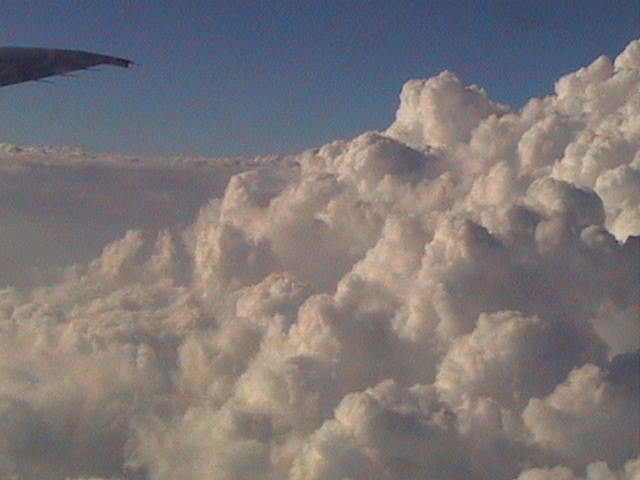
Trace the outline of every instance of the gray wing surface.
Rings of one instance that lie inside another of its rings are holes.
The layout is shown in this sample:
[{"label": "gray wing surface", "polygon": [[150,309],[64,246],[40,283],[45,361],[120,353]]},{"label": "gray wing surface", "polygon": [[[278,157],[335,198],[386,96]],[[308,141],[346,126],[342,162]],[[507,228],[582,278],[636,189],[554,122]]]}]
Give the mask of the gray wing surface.
[{"label": "gray wing surface", "polygon": [[84,51],[28,47],[0,47],[0,87],[39,79],[57,75],[62,75],[74,71],[81,70],[100,65],[112,65],[127,68],[132,67],[134,63],[126,59]]}]

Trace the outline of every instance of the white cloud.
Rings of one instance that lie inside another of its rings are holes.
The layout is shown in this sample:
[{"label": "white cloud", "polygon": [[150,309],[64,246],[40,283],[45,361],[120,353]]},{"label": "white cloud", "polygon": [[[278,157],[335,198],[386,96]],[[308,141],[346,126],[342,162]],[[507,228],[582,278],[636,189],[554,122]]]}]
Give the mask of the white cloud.
[{"label": "white cloud", "polygon": [[396,120],[386,132],[389,136],[396,138],[413,147],[422,148],[428,146],[452,146],[458,143],[468,141],[472,130],[485,118],[492,114],[497,114],[507,112],[509,108],[491,101],[484,90],[475,85],[465,87],[457,75],[446,70],[434,78],[423,80],[411,80],[404,85],[400,98],[401,102],[397,113]]},{"label": "white cloud", "polygon": [[541,468],[536,468],[528,470],[522,473],[516,480],[633,480],[637,479],[640,474],[640,458],[626,462],[625,467],[619,471],[612,471],[605,462],[595,462],[587,466],[586,471],[586,476],[575,476],[571,470],[565,467]]},{"label": "white cloud", "polygon": [[581,466],[593,459],[604,460],[618,465],[637,453],[640,436],[640,412],[638,408],[638,355],[627,358],[627,367],[620,373],[615,371],[617,367],[622,370],[622,366],[614,365],[613,371],[607,372],[591,364],[587,364],[571,372],[566,381],[557,386],[553,392],[543,399],[532,398],[523,414],[525,423],[533,435],[535,443],[558,454],[571,464]]}]

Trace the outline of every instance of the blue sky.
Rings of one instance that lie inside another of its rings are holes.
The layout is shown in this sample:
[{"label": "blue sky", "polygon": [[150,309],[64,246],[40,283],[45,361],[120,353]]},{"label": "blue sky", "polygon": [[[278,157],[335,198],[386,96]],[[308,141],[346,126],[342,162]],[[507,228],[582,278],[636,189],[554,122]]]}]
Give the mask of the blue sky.
[{"label": "blue sky", "polygon": [[447,69],[457,72],[466,82],[484,86],[493,98],[520,107],[529,97],[549,94],[557,77],[587,64],[602,53],[614,57],[634,38],[640,36],[640,4],[637,0],[527,1],[518,0],[468,1],[317,1],[305,0],[257,1],[235,0],[205,1],[50,1],[7,0],[0,12],[0,44],[83,49],[130,58],[141,65],[130,71],[104,67],[100,73],[82,72],[80,78],[56,79],[54,85],[31,83],[0,89],[0,142],[82,146],[91,151],[144,155],[200,155],[213,156],[294,153],[340,138],[348,138],[367,130],[386,128],[393,120],[402,83],[411,78],[427,78]]}]

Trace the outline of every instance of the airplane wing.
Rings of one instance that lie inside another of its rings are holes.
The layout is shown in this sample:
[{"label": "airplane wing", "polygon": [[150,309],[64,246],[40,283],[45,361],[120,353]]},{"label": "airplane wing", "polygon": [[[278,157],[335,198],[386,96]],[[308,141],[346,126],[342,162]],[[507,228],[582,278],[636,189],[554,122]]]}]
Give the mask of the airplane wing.
[{"label": "airplane wing", "polygon": [[126,59],[83,51],[28,47],[0,47],[0,87],[39,79],[56,75],[63,75],[73,71],[86,69],[99,65],[112,65],[127,68],[132,67],[134,63]]}]

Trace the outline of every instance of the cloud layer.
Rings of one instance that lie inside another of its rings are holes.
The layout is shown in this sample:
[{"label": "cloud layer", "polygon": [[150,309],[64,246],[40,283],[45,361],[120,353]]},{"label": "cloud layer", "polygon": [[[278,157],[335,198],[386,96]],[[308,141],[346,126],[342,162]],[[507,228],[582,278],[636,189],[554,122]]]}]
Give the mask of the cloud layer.
[{"label": "cloud layer", "polygon": [[[286,159],[237,166],[223,193],[207,202],[186,228],[177,212],[200,196],[156,197],[153,192],[167,192],[166,181],[195,182],[202,172],[192,162],[178,170],[176,161],[133,173],[119,161],[111,165],[79,154],[72,165],[50,167],[54,182],[69,182],[69,172],[88,175],[76,180],[78,191],[91,179],[103,185],[106,173],[132,185],[89,196],[89,206],[114,201],[135,226],[91,261],[77,263],[30,289],[8,287],[0,292],[0,474],[3,478],[197,480],[204,478],[294,480],[372,479],[629,480],[640,478],[639,346],[640,150],[640,41],[635,41],[613,62],[604,57],[556,82],[555,95],[532,100],[519,112],[490,100],[481,87],[468,87],[452,72],[404,85],[396,120],[385,132],[370,132]],[[15,149],[6,146],[2,165],[17,187],[43,173],[48,152],[26,164]],[[226,180],[230,174],[208,169],[203,183]],[[78,208],[74,196],[50,207],[58,211]],[[145,214],[122,207],[143,201]],[[74,218],[60,229],[80,229]]]},{"label": "cloud layer", "polygon": [[86,154],[82,149],[45,146],[24,148],[8,144],[0,144],[0,219],[2,239],[0,246],[0,261],[3,266],[0,276],[0,288],[9,285],[25,287],[63,265],[86,262],[98,255],[106,244],[119,238],[132,228],[152,230],[165,227],[182,228],[192,221],[200,206],[211,196],[221,196],[231,175],[252,168],[260,168],[269,164],[270,158],[243,159],[237,158],[208,159],[204,158],[143,158]]}]

